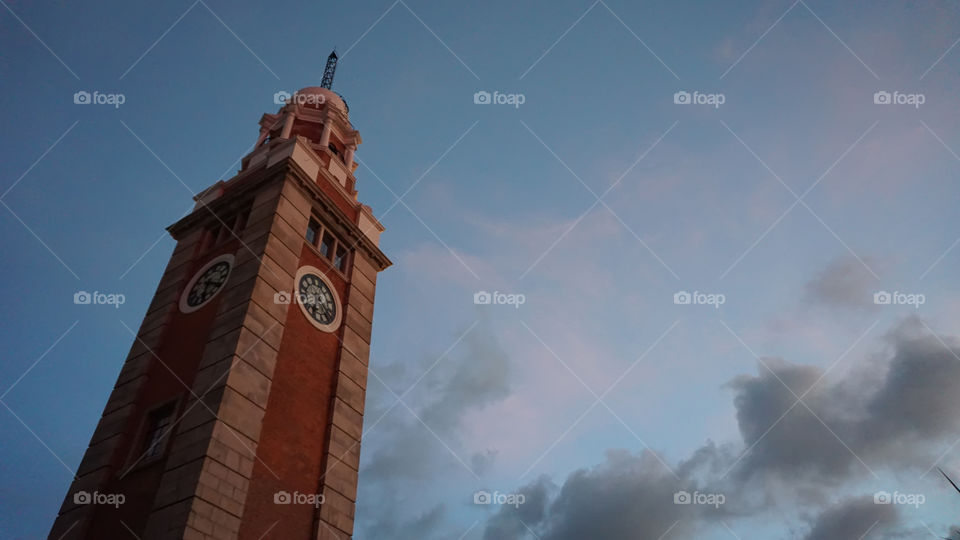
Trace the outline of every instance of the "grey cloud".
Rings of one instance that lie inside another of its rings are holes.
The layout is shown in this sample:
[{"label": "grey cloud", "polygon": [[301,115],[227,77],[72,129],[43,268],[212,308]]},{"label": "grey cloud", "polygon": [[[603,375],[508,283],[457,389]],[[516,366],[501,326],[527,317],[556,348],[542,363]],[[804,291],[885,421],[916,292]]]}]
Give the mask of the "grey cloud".
[{"label": "grey cloud", "polygon": [[545,475],[518,490],[525,497],[524,504],[517,506],[502,506],[488,521],[483,535],[484,540],[507,540],[524,538],[528,533],[531,527],[536,527],[545,517],[550,496],[554,492],[556,487]]},{"label": "grey cloud", "polygon": [[386,508],[372,526],[368,528],[366,537],[373,538],[389,538],[399,540],[427,540],[435,538],[444,538],[439,532],[442,526],[446,511],[445,505],[439,504],[431,508],[425,512],[411,519],[404,519],[397,510],[399,506],[399,500],[395,506]]},{"label": "grey cloud", "polygon": [[[858,538],[874,521],[885,538],[909,537],[899,526],[896,509],[857,498],[830,504],[837,495],[871,476],[860,460],[877,470],[926,469],[960,432],[960,393],[954,388],[960,379],[960,362],[955,355],[960,348],[953,338],[943,341],[919,330],[923,325],[909,319],[896,326],[885,338],[890,347],[884,356],[873,358],[841,379],[824,377],[820,367],[793,364],[781,359],[764,359],[755,375],[743,375],[730,382],[742,441],[738,451],[708,443],[675,467],[679,481],[649,453],[634,455],[621,451],[611,452],[601,465],[572,472],[549,501],[539,522],[524,521],[543,540],[564,540],[589,537],[613,539],[657,538],[678,521],[671,536],[694,537],[698,527],[716,525],[716,520],[759,515],[775,507],[827,508],[812,521],[805,539]],[[725,492],[728,503],[719,509],[672,504],[677,489]],[[528,533],[509,518],[515,512],[504,508],[488,522],[488,538],[520,539]],[[808,406],[796,404],[796,393]],[[739,452],[749,449],[738,462]]]},{"label": "grey cloud", "polygon": [[885,534],[885,538],[893,538],[902,537],[899,533],[892,531],[899,522],[899,515],[897,505],[881,505],[875,504],[872,495],[863,497],[848,499],[837,504],[821,513],[814,522],[809,533],[805,536],[805,540],[830,540],[864,538],[869,532],[871,537],[877,538],[879,533]]},{"label": "grey cloud", "polygon": [[[927,468],[943,448],[938,443],[952,443],[960,429],[960,418],[954,412],[960,408],[960,394],[956,390],[956,381],[960,380],[960,360],[956,357],[960,348],[952,338],[943,341],[928,333],[918,333],[916,320],[906,320],[887,336],[892,351],[887,359],[864,366],[845,380],[830,382],[824,378],[804,399],[810,411],[802,403],[792,408],[773,429],[768,429],[797,401],[793,394],[802,395],[823,373],[820,368],[793,364],[783,361],[765,361],[770,371],[761,366],[759,375],[738,377],[731,385],[737,393],[735,400],[738,422],[744,443],[749,446],[763,437],[743,460],[739,472],[744,475],[774,473],[812,477],[824,485],[831,485],[867,471],[860,459],[868,464]],[[792,394],[781,381],[792,389]]]},{"label": "grey cloud", "polygon": [[884,386],[870,399],[868,409],[870,416],[869,432],[865,436],[886,439],[913,436],[925,440],[936,439],[947,433],[956,433],[960,428],[960,418],[955,413],[960,405],[960,395],[957,391],[957,384],[960,379],[960,360],[957,352],[960,348],[952,338],[945,342],[950,348],[945,347],[936,337],[898,335],[897,339],[896,352],[889,366]]},{"label": "grey cloud", "polygon": [[419,414],[424,422],[437,432],[451,433],[456,430],[465,412],[482,407],[506,397],[509,393],[509,384],[510,364],[507,356],[490,336],[471,332],[464,340],[462,344],[467,349],[464,359],[458,361],[452,374],[437,391],[437,399],[427,405]]},{"label": "grey cloud", "polygon": [[[468,411],[484,407],[509,395],[510,360],[490,335],[478,329],[467,335],[461,344],[434,368],[433,372],[439,374],[430,382],[429,397],[420,407],[413,407],[418,420],[402,404],[389,414],[397,416],[384,427],[390,434],[375,452],[363,472],[367,479],[391,481],[403,478],[424,478],[436,474],[438,463],[455,460],[433,434],[441,438],[449,446],[456,437],[462,418]],[[480,455],[475,462],[483,466],[492,459],[492,455]]]},{"label": "grey cloud", "polygon": [[483,452],[478,452],[473,454],[470,459],[470,468],[479,476],[481,476],[487,472],[493,465],[497,456],[497,451],[495,450],[489,449]]},{"label": "grey cloud", "polygon": [[[557,491],[547,478],[542,477],[522,488],[520,492],[536,494],[532,509],[504,507],[488,521],[484,540],[515,540],[532,537],[531,531],[542,540],[570,540],[586,538],[622,539],[659,538],[669,530],[672,538],[692,537],[701,523],[729,517],[731,510],[726,504],[717,508],[712,506],[675,504],[674,498],[678,491],[716,493],[713,487],[699,485],[693,477],[696,472],[717,471],[717,465],[732,460],[732,454],[708,444],[691,458],[675,468],[676,477],[649,451],[633,454],[625,450],[608,451],[605,461],[595,467],[574,471]],[[548,504],[547,495],[554,495]]]},{"label": "grey cloud", "polygon": [[[810,281],[806,285],[806,296],[809,301],[834,307],[868,309],[874,308],[873,295],[879,283],[862,262],[851,256],[835,259]],[[866,265],[875,266],[876,261],[867,258]]]},{"label": "grey cloud", "polygon": [[[492,465],[497,452],[490,450],[470,456],[458,445],[459,432],[463,418],[469,412],[496,402],[509,394],[510,361],[491,334],[481,326],[468,334],[459,345],[437,364],[431,372],[411,394],[404,397],[414,414],[401,404],[393,409],[377,428],[377,435],[364,440],[377,440],[377,445],[361,468],[362,492],[358,502],[358,512],[375,517],[364,524],[364,536],[369,538],[420,539],[445,537],[444,527],[445,505],[440,504],[412,520],[408,518],[412,504],[403,494],[423,492],[422,483],[443,473],[470,475],[444,445],[449,447],[466,459],[476,474],[481,474]],[[424,360],[417,368],[410,371],[408,379],[415,380],[435,361],[435,357]],[[389,394],[384,400],[392,404],[396,398]]]},{"label": "grey cloud", "polygon": [[[813,386],[823,372],[813,366],[799,366],[777,359],[765,359],[758,369],[758,376],[741,376],[729,384],[737,392],[734,401],[737,413],[737,419],[744,445],[751,449],[738,466],[737,472],[745,478],[757,473],[779,473],[793,477],[816,476],[820,478],[838,478],[846,473],[851,464],[849,452],[830,433],[816,417],[824,418],[822,413],[814,415],[801,404],[795,404],[798,398]],[[814,389],[804,399],[816,413],[828,397]],[[833,422],[837,419],[827,415]]]}]

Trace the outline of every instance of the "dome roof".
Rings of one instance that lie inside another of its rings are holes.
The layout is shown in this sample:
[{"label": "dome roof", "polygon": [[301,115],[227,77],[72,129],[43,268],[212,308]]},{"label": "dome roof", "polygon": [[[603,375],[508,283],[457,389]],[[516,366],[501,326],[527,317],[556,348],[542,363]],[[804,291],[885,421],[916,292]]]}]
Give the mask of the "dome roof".
[{"label": "dome roof", "polygon": [[311,86],[299,90],[296,94],[296,99],[298,103],[311,105],[328,104],[347,114],[349,109],[342,97],[335,92],[326,88],[317,86]]}]

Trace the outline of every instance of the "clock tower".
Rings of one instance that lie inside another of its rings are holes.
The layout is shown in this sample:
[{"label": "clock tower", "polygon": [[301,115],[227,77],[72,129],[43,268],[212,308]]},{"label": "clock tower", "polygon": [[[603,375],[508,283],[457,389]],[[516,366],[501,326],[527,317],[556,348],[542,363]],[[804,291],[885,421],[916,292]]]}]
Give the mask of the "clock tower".
[{"label": "clock tower", "polygon": [[337,55],[331,54],[323,86],[306,88],[287,98],[277,113],[262,115],[258,140],[235,177],[214,184],[197,196],[193,212],[168,228],[176,245],[50,534],[53,539],[343,539],[352,537],[376,278],[391,262],[377,246],[383,227],[357,198],[354,153],[362,138],[350,123],[347,103],[330,88]]}]

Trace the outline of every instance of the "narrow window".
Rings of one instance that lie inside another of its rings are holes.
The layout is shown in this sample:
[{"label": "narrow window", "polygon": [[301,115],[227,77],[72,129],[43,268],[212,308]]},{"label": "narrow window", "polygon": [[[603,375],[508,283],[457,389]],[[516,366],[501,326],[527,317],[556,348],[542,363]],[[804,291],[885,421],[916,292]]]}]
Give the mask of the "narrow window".
[{"label": "narrow window", "polygon": [[239,237],[243,231],[246,226],[249,215],[249,209],[238,214],[234,223],[233,232]]},{"label": "narrow window", "polygon": [[170,431],[173,418],[174,404],[169,404],[151,412],[148,416],[147,423],[147,428],[144,443],[144,458],[149,459],[159,456],[162,452],[165,446],[165,440],[168,436]]},{"label": "narrow window", "polygon": [[319,248],[321,253],[325,258],[330,259],[332,254],[334,239],[332,235],[328,232],[324,231],[322,236],[322,240]]},{"label": "narrow window", "polygon": [[328,146],[329,150],[343,163],[345,163],[344,159],[344,155],[340,152],[337,146],[332,142],[328,144]]},{"label": "narrow window", "polygon": [[311,219],[309,223],[308,228],[306,234],[306,240],[312,245],[316,245],[317,239],[319,235],[321,227],[319,223]]},{"label": "narrow window", "polygon": [[218,233],[216,241],[216,244],[220,244],[228,240],[233,234],[231,229],[227,227],[218,227]]},{"label": "narrow window", "polygon": [[218,223],[211,226],[209,230],[208,241],[205,246],[205,251],[214,247],[220,242],[223,231],[219,223]]},{"label": "narrow window", "polygon": [[335,267],[342,272],[346,271],[347,257],[347,251],[342,245],[338,244],[335,251],[334,264]]}]

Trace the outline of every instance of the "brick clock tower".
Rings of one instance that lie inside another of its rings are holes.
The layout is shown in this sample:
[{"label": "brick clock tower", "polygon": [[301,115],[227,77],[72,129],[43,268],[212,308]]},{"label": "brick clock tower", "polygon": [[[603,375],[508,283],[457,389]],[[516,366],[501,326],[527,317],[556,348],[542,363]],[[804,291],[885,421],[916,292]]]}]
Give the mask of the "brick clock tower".
[{"label": "brick clock tower", "polygon": [[234,178],[218,182],[197,197],[194,211],[167,229],[178,241],[52,529],[51,539],[348,539],[352,536],[376,275],[392,263],[377,246],[382,227],[368,207],[356,201],[354,152],[362,138],[349,121],[347,103],[330,89],[336,56],[331,54],[323,86],[305,88],[289,98],[277,113],[261,117],[259,140]]}]

